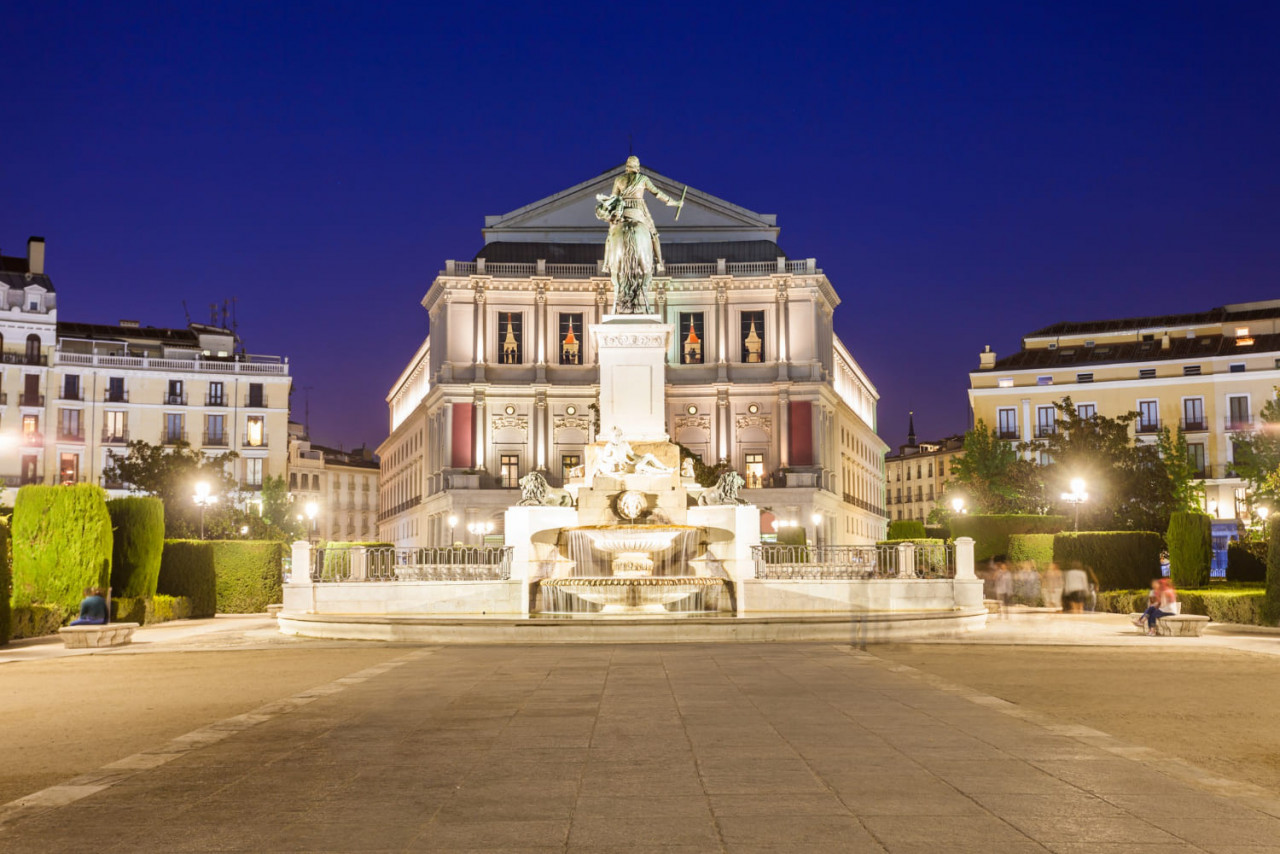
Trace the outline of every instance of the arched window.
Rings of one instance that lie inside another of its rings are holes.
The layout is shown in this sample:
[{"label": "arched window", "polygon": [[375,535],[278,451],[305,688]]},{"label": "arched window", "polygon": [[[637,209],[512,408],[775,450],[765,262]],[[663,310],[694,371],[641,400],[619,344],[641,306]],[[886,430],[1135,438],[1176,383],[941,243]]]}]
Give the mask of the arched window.
[{"label": "arched window", "polygon": [[26,360],[28,364],[40,364],[40,354],[41,342],[39,336],[35,334],[29,334],[26,340]]}]

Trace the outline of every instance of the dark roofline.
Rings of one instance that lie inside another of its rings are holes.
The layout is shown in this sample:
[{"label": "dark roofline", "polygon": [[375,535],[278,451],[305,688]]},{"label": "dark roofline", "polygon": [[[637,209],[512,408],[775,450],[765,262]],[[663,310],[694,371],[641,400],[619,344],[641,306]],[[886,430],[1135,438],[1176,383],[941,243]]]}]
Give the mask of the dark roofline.
[{"label": "dark roofline", "polygon": [[1058,336],[1146,329],[1202,325],[1226,322],[1233,320],[1246,320],[1280,318],[1280,303],[1269,301],[1258,303],[1249,303],[1221,306],[1199,312],[1086,321],[1060,321],[1027,334],[1025,338],[1054,337]]}]

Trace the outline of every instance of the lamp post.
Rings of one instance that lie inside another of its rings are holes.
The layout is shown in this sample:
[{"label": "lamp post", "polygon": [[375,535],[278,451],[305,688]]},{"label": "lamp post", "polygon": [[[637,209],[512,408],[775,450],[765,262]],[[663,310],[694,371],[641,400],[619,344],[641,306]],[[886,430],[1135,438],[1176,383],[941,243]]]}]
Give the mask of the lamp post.
[{"label": "lamp post", "polygon": [[1070,483],[1071,491],[1062,493],[1061,500],[1068,503],[1073,504],[1075,509],[1073,530],[1078,531],[1079,513],[1081,504],[1088,500],[1088,494],[1085,489],[1085,483],[1083,479],[1079,478],[1073,478]]},{"label": "lamp post", "polygon": [[212,494],[210,485],[204,481],[196,482],[193,498],[194,503],[200,508],[200,539],[204,540],[204,518],[207,507],[213,504],[217,501],[217,496]]},{"label": "lamp post", "polygon": [[967,504],[962,496],[956,496],[951,499],[951,504],[953,511],[956,515],[960,515],[966,512],[965,504]]},{"label": "lamp post", "polygon": [[455,536],[455,531],[458,521],[457,515],[450,515],[447,520],[450,533],[449,534],[449,545],[452,546],[456,543]]},{"label": "lamp post", "polygon": [[476,522],[468,524],[468,531],[479,538],[482,546],[483,544],[483,538],[494,530],[494,526],[492,522]]},{"label": "lamp post", "polygon": [[1269,508],[1264,505],[1256,508],[1255,512],[1261,521],[1262,534],[1265,541],[1268,531],[1267,524],[1267,519],[1269,515]]},{"label": "lamp post", "polygon": [[305,506],[305,513],[309,523],[309,542],[314,543],[316,530],[316,519],[319,509],[318,504],[314,501],[309,501]]}]

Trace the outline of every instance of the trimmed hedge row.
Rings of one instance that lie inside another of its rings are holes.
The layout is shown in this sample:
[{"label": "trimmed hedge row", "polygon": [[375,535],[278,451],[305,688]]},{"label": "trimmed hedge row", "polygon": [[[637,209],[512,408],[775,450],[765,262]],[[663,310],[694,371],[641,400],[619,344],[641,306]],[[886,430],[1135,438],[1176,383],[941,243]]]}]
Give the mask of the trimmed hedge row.
[{"label": "trimmed hedge row", "polygon": [[1053,560],[1064,572],[1076,564],[1092,570],[1097,580],[1099,590],[1121,590],[1148,587],[1152,579],[1161,577],[1160,556],[1164,542],[1159,534],[1152,532],[1066,532],[1055,535],[1053,549]]},{"label": "trimmed hedge row", "polygon": [[111,602],[112,611],[111,622],[136,622],[144,625],[190,618],[192,614],[192,602],[189,598],[158,595],[153,597],[143,598],[113,598]]},{"label": "trimmed hedge row", "polygon": [[1053,546],[1055,534],[1045,533],[1041,534],[1010,534],[1007,556],[1010,563],[1016,565],[1026,562],[1032,562],[1038,571],[1044,571],[1053,561]]},{"label": "trimmed hedge row", "polygon": [[[1181,613],[1208,616],[1212,621],[1250,625],[1275,625],[1275,620],[1267,620],[1264,613],[1266,593],[1262,588],[1248,589],[1206,589],[1178,591]],[[1099,593],[1097,610],[1112,613],[1139,613],[1146,609],[1150,590],[1115,590]]]},{"label": "trimmed hedge row", "polygon": [[110,586],[113,542],[111,519],[107,510],[104,490],[95,485],[80,484],[71,486],[26,485],[19,489],[15,503],[11,533],[13,553],[13,603],[16,608],[36,604],[56,606],[71,610],[78,608],[85,588]]},{"label": "trimmed hedge row", "polygon": [[11,615],[10,592],[11,585],[9,528],[6,520],[0,517],[0,645],[6,645],[11,635]]},{"label": "trimmed hedge row", "polygon": [[1018,515],[1014,514],[996,515],[973,514],[953,516],[950,522],[952,539],[967,536],[975,539],[975,560],[986,561],[999,555],[1008,555],[1010,536],[1017,534],[1054,534],[1065,530],[1069,524],[1065,516]]},{"label": "trimmed hedge row", "polygon": [[17,639],[37,637],[53,634],[69,620],[72,612],[59,606],[31,605],[13,607],[11,615],[11,639]]},{"label": "trimmed hedge row", "polygon": [[125,497],[106,502],[114,530],[111,584],[114,598],[148,598],[155,595],[164,545],[164,507],[161,499],[149,497]]},{"label": "trimmed hedge row", "polygon": [[1233,541],[1228,544],[1228,561],[1226,569],[1226,580],[1234,582],[1266,582],[1267,544],[1263,542],[1242,543]]},{"label": "trimmed hedge row", "polygon": [[216,613],[259,613],[282,599],[282,572],[285,544],[274,541],[213,540],[166,540],[157,590],[168,595],[189,597],[192,601],[192,617],[212,616]]},{"label": "trimmed hedge row", "polygon": [[886,534],[886,540],[892,541],[897,540],[921,540],[926,538],[926,532],[923,522],[916,520],[894,520],[889,523]]},{"label": "trimmed hedge row", "polygon": [[1268,523],[1268,535],[1269,545],[1265,583],[1266,597],[1263,613],[1264,619],[1273,623],[1280,620],[1280,518],[1272,517]]},{"label": "trimmed hedge row", "polygon": [[1176,588],[1203,587],[1209,583],[1212,560],[1212,543],[1211,518],[1204,513],[1179,511],[1172,513],[1166,535],[1166,540],[1170,561],[1170,576]]}]

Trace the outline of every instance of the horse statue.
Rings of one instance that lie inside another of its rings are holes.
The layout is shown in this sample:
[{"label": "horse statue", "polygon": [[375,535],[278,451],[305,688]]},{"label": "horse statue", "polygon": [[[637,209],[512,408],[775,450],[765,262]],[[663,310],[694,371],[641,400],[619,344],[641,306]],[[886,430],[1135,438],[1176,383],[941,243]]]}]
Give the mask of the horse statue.
[{"label": "horse statue", "polygon": [[703,493],[699,498],[699,505],[736,505],[747,503],[737,495],[746,482],[735,470],[721,474],[714,488]]},{"label": "horse statue", "polygon": [[644,199],[646,190],[671,207],[681,207],[682,203],[674,200],[657,188],[648,176],[641,173],[638,157],[630,156],[626,161],[624,174],[616,178],[610,195],[597,195],[596,217],[609,223],[604,260],[605,269],[609,272],[614,289],[614,314],[651,313],[648,292],[655,271],[663,262],[658,232]]},{"label": "horse statue", "polygon": [[546,506],[573,507],[573,502],[572,496],[564,490],[551,487],[544,476],[540,472],[534,471],[520,478],[521,498],[517,505],[522,506]]}]

